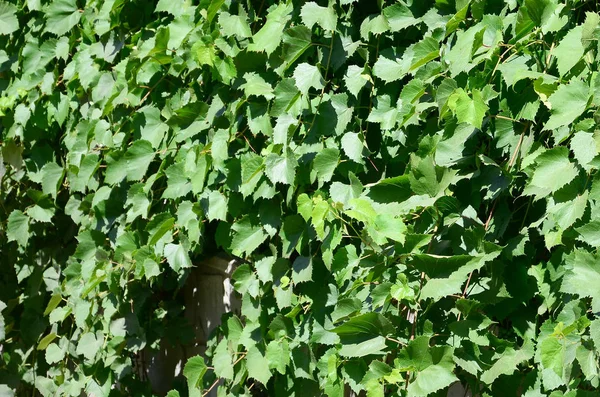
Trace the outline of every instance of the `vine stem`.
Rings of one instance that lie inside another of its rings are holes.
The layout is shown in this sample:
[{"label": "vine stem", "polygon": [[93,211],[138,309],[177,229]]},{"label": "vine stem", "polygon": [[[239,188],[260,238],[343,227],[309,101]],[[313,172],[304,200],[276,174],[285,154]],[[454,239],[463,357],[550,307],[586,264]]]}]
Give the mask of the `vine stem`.
[{"label": "vine stem", "polygon": [[[222,378],[217,378],[213,383],[202,395],[202,397],[204,397],[208,395],[212,390],[219,382],[221,379]],[[243,353],[233,364],[232,367],[234,366],[245,357],[247,353]]]}]

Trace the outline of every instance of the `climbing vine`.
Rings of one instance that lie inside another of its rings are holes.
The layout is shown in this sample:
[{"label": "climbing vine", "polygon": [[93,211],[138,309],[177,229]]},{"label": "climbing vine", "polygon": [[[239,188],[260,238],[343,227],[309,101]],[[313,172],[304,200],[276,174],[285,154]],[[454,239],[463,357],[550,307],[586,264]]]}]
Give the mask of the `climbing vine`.
[{"label": "climbing vine", "polygon": [[232,277],[241,301],[241,315],[227,314],[210,339],[206,355],[189,358],[168,396],[202,396],[215,389],[219,396],[342,396],[349,390],[371,396],[444,396],[454,383],[486,396],[595,396],[599,385],[600,307],[600,112],[599,3],[582,0],[158,0],[1,0],[0,5],[0,395],[57,396],[151,396],[153,390],[134,362],[144,349],[157,350],[160,343],[189,344],[193,326],[185,320],[182,289],[192,269],[205,258],[224,251],[240,263]]}]

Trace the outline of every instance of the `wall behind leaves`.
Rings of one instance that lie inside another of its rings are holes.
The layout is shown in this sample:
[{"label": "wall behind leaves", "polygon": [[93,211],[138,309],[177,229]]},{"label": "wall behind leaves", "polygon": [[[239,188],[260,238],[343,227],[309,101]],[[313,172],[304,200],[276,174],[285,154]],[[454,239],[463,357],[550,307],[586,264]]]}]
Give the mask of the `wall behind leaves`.
[{"label": "wall behind leaves", "polygon": [[241,316],[228,315],[209,343],[207,357],[190,358],[168,396],[200,396],[213,387],[222,396],[342,396],[347,389],[370,396],[443,396],[456,381],[486,396],[596,396],[599,385],[600,307],[600,148],[599,5],[593,0],[322,0],[159,0],[4,0],[0,2],[0,269],[0,391],[5,395],[80,396],[152,396],[152,391],[139,366],[140,352],[165,342],[186,345],[193,338],[192,325],[185,321],[182,289],[191,270],[204,258],[222,250],[242,261],[233,276],[242,300]]}]

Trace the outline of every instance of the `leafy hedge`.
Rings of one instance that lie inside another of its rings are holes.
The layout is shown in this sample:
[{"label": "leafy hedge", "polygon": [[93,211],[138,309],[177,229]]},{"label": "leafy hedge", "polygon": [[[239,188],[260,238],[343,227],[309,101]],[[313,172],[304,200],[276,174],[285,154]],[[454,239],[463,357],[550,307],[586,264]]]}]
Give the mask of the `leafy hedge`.
[{"label": "leafy hedge", "polygon": [[150,386],[134,367],[135,355],[163,339],[185,344],[191,328],[183,319],[182,288],[193,265],[222,249],[243,261],[233,276],[242,300],[242,317],[228,316],[211,340],[207,365],[201,357],[190,358],[183,371],[188,383],[168,395],[200,396],[222,379],[218,395],[343,396],[345,386],[369,396],[442,396],[455,381],[487,396],[596,396],[599,385],[600,310],[600,129],[599,23],[598,2],[579,0],[318,0],[159,0],[1,0],[0,5],[0,111],[2,136],[0,170],[0,224],[1,394],[57,396],[150,396]]}]

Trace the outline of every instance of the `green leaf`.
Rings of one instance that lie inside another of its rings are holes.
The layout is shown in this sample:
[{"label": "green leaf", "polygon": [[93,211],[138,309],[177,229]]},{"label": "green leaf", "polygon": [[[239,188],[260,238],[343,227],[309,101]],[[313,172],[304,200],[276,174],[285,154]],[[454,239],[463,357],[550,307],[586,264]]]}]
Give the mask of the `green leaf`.
[{"label": "green leaf", "polygon": [[18,8],[12,4],[2,1],[0,4],[0,35],[8,35],[18,30],[19,28],[19,24],[18,19],[16,15]]},{"label": "green leaf", "polygon": [[149,141],[154,149],[158,148],[165,135],[169,128],[167,124],[161,120],[160,110],[153,106],[146,106],[140,113],[144,115],[145,124],[141,130],[141,135],[142,139]]},{"label": "green leaf", "polygon": [[282,57],[287,63],[286,69],[292,64],[306,51],[312,46],[311,38],[312,34],[310,29],[304,26],[295,26],[286,30],[283,36]]},{"label": "green leaf", "polygon": [[171,267],[175,272],[179,272],[180,269],[192,267],[192,264],[190,258],[186,249],[183,245],[179,244],[174,244],[170,243],[165,246],[164,251],[164,256],[166,257],[167,261]]},{"label": "green leaf", "polygon": [[521,349],[515,349],[508,347],[502,352],[492,366],[481,374],[481,380],[487,384],[491,384],[501,375],[512,375],[517,369],[517,365],[532,358],[534,354],[534,345],[527,339]]},{"label": "green leaf", "polygon": [[269,10],[266,22],[258,32],[253,35],[252,42],[247,48],[251,51],[260,52],[264,51],[269,55],[274,52],[280,43],[284,29],[291,16],[290,15],[293,9],[292,4],[285,4],[283,3],[276,6],[272,6]]},{"label": "green leaf", "polygon": [[295,84],[295,79],[288,78],[280,81],[278,85],[276,86],[274,91],[275,97],[271,109],[271,116],[276,117],[288,113],[294,115],[300,112],[301,100],[300,102],[301,93],[297,88]]},{"label": "green leaf", "polygon": [[[590,97],[590,88],[586,83],[578,79],[573,79],[568,84],[560,86],[548,99],[551,106],[551,115],[544,127],[545,130],[553,130],[572,123],[586,110],[588,101]],[[569,107],[564,105],[569,103]]]},{"label": "green leaf", "polygon": [[145,229],[149,232],[148,237],[148,244],[151,246],[157,243],[166,233],[172,229],[175,223],[175,219],[171,215],[167,213],[162,213],[160,214],[156,214],[148,224]]},{"label": "green leaf", "polygon": [[350,159],[360,164],[364,163],[363,162],[363,154],[362,156],[363,148],[363,143],[360,138],[358,133],[348,132],[343,135],[341,142],[341,145],[344,152]]},{"label": "green leaf", "polygon": [[400,63],[396,60],[391,59],[385,56],[380,56],[375,63],[373,67],[373,75],[387,83],[402,79],[407,72],[409,66],[404,64]]},{"label": "green leaf", "polygon": [[237,36],[240,38],[244,38],[251,37],[252,33],[247,21],[247,17],[244,15],[232,15],[227,12],[222,11],[219,15],[218,23],[221,27],[221,30],[224,36]]},{"label": "green leaf", "polygon": [[580,235],[578,239],[586,243],[595,248],[600,248],[600,220],[594,220],[579,227],[575,229]]},{"label": "green leaf", "polygon": [[102,339],[98,339],[94,333],[89,332],[82,335],[77,345],[76,353],[79,355],[83,355],[87,360],[93,360],[98,353],[103,344],[104,340]]},{"label": "green leaf", "polygon": [[346,73],[344,77],[344,81],[347,87],[349,92],[356,97],[358,97],[358,95],[361,90],[367,83],[371,77],[364,73],[364,69],[356,65],[350,65],[347,69]]},{"label": "green leaf", "polygon": [[248,376],[258,381],[264,385],[266,385],[272,375],[269,369],[269,360],[260,352],[256,346],[252,346],[248,351],[246,357],[247,366],[248,370]]},{"label": "green leaf", "polygon": [[165,174],[167,177],[167,188],[163,193],[162,198],[167,198],[174,199],[186,196],[192,189],[192,185],[186,175],[185,170],[185,164],[182,162],[170,166],[165,170]]},{"label": "green leaf", "polygon": [[316,24],[326,30],[335,31],[337,24],[337,16],[333,7],[322,7],[314,2],[307,2],[302,7],[300,11],[300,15],[304,24],[309,28],[312,28]]},{"label": "green leaf", "polygon": [[321,74],[316,66],[311,65],[307,63],[300,63],[294,71],[293,76],[297,86],[302,94],[307,94],[310,88],[321,89],[324,87],[324,81]]},{"label": "green leaf", "polygon": [[294,183],[296,171],[295,171],[298,164],[294,154],[289,148],[284,155],[280,156],[272,153],[268,155],[265,161],[265,170],[266,174],[272,183],[281,183],[290,185]]},{"label": "green leaf", "polygon": [[570,147],[575,157],[579,163],[581,165],[585,168],[588,169],[587,165],[599,154],[598,145],[592,133],[587,133],[582,131],[578,131],[572,136],[570,143]]},{"label": "green leaf", "polygon": [[221,220],[225,221],[227,216],[227,205],[228,207],[227,198],[223,194],[217,191],[211,191],[203,193],[202,203],[204,210],[206,213],[207,217],[210,221],[215,220]]},{"label": "green leaf", "polygon": [[584,54],[584,47],[582,43],[582,36],[583,26],[577,26],[569,31],[563,38],[553,51],[552,55],[556,57],[558,70],[561,76],[563,76],[569,72],[582,58]]},{"label": "green leaf", "polygon": [[273,89],[270,84],[265,81],[261,76],[253,72],[251,73],[247,73],[243,76],[246,82],[240,86],[244,91],[247,98],[253,95],[258,96],[263,96],[268,100],[274,97],[273,93]]},{"label": "green leaf", "polygon": [[485,103],[479,90],[473,90],[471,98],[463,89],[459,88],[448,99],[448,106],[454,113],[460,123],[468,123],[481,130],[483,118],[489,108]]},{"label": "green leaf", "polygon": [[408,48],[402,59],[410,59],[410,64],[409,71],[414,71],[427,63],[439,57],[439,42],[432,37],[425,37],[423,40]]},{"label": "green leaf", "polygon": [[51,343],[45,350],[45,358],[47,363],[51,365],[59,362],[62,361],[65,355],[65,351],[59,347],[56,343]]},{"label": "green leaf", "polygon": [[584,215],[587,205],[588,197],[588,193],[587,191],[580,195],[579,195],[573,200],[557,204],[551,209],[549,207],[549,212],[561,229],[565,230],[575,223],[579,219]]},{"label": "green leaf", "polygon": [[132,144],[125,154],[127,181],[134,181],[141,180],[145,175],[151,162],[153,161],[155,154],[151,143],[145,140],[138,140]]},{"label": "green leaf", "polygon": [[267,236],[260,225],[252,225],[250,220],[248,217],[240,221],[233,224],[231,228],[235,233],[232,239],[231,246],[232,253],[237,256],[249,255],[251,253],[261,244],[266,240]]},{"label": "green leaf", "polygon": [[366,339],[370,339],[377,336],[386,336],[394,332],[394,327],[391,322],[380,313],[371,312],[354,317],[342,324],[330,330],[340,336],[342,343],[349,343],[361,341]]},{"label": "green leaf", "polygon": [[339,163],[340,159],[340,151],[336,148],[327,148],[320,151],[315,157],[313,164],[313,168],[316,172],[316,174],[320,184],[330,181]]},{"label": "green leaf", "polygon": [[280,374],[285,375],[286,369],[290,362],[290,355],[289,346],[286,340],[283,339],[279,341],[273,339],[267,346],[266,353],[266,357],[269,364],[269,368],[278,371]]},{"label": "green leaf", "polygon": [[56,333],[52,332],[41,339],[39,343],[38,342],[37,350],[45,350],[48,346],[51,343],[56,339],[58,335]]},{"label": "green leaf", "polygon": [[563,279],[560,290],[563,292],[576,295],[583,297],[592,297],[592,309],[595,313],[600,311],[600,290],[597,286],[600,281],[600,262],[593,254],[579,249],[576,249],[567,259],[568,270]]},{"label": "green leaf", "polygon": [[29,217],[19,210],[13,210],[10,214],[8,218],[7,228],[6,233],[8,241],[15,241],[21,246],[26,246],[28,242],[29,238]]},{"label": "green leaf", "polygon": [[42,188],[43,193],[51,196],[56,197],[58,191],[63,179],[64,175],[64,169],[57,164],[53,162],[44,165],[41,170]]},{"label": "green leaf", "polygon": [[223,339],[217,346],[214,352],[214,355],[212,361],[214,368],[215,374],[220,378],[232,380],[234,375],[234,370],[231,355],[228,348],[228,344],[226,339]]},{"label": "green leaf", "polygon": [[383,14],[386,18],[390,27],[392,32],[396,32],[411,26],[419,25],[421,22],[419,19],[415,18],[413,14],[408,7],[402,4],[394,4],[383,9]]},{"label": "green leaf", "polygon": [[361,343],[344,344],[339,351],[340,356],[345,357],[362,357],[370,355],[380,355],[385,354],[386,344],[386,339],[382,336],[377,336],[377,337],[360,342]]},{"label": "green leaf", "polygon": [[292,279],[294,282],[294,284],[298,284],[304,282],[312,281],[313,270],[312,258],[299,256],[294,261],[292,268]]},{"label": "green leaf", "polygon": [[79,21],[82,14],[78,8],[75,0],[54,0],[48,7],[45,12],[46,22],[45,31],[52,33],[58,36],[62,36],[74,27]]},{"label": "green leaf", "polygon": [[458,379],[453,372],[454,368],[453,355],[453,349],[448,346],[441,346],[434,348],[435,354],[432,354],[432,361],[433,365],[428,366],[422,370],[418,372],[416,378],[408,385],[407,392],[407,396],[427,396],[441,389],[448,387]]},{"label": "green leaf", "polygon": [[568,152],[568,148],[560,146],[546,151],[540,155],[535,159],[536,167],[530,180],[524,191],[525,195],[534,195],[539,198],[547,195],[556,191],[570,182],[577,176],[578,172],[574,164],[569,161]]},{"label": "green leaf", "polygon": [[187,380],[189,395],[192,396],[198,394],[197,391],[198,389],[202,389],[202,381],[203,377],[207,370],[207,367],[202,356],[195,356],[188,359],[184,367],[183,372],[184,375]]},{"label": "green leaf", "polygon": [[252,193],[253,193],[263,173],[264,167],[264,158],[253,153],[249,153],[241,156],[241,171],[242,185],[240,189],[245,198]]}]

